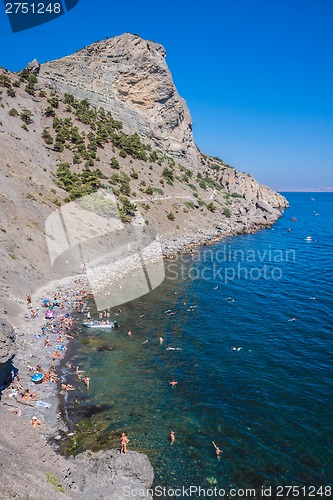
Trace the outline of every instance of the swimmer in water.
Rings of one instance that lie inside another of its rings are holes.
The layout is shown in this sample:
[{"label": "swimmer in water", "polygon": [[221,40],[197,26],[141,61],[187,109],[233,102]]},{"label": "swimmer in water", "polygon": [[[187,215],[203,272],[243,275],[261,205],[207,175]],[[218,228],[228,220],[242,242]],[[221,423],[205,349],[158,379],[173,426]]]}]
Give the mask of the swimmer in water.
[{"label": "swimmer in water", "polygon": [[161,337],[160,336],[159,341],[160,345],[162,345],[164,341],[165,340]]},{"label": "swimmer in water", "polygon": [[82,379],[88,389],[89,389],[90,383],[90,379],[89,377],[85,377]]},{"label": "swimmer in water", "polygon": [[179,383],[173,380],[170,382],[168,383],[173,387],[177,385]]},{"label": "swimmer in water", "polygon": [[219,288],[218,285],[215,287],[214,286],[214,290],[217,290]]},{"label": "swimmer in water", "polygon": [[241,350],[242,348],[243,347],[238,347],[232,346],[231,349],[233,351],[237,351],[237,352]]},{"label": "swimmer in water", "polygon": [[129,330],[127,335],[130,336],[132,336],[132,332]]},{"label": "swimmer in water", "polygon": [[149,342],[149,339],[147,339],[142,343],[145,344]]},{"label": "swimmer in water", "polygon": [[296,321],[298,319],[294,317],[295,318],[292,318],[288,320],[289,322],[294,321]]},{"label": "swimmer in water", "polygon": [[217,460],[220,460],[220,455],[223,451],[219,449],[215,443],[213,441],[212,443],[215,449]]},{"label": "swimmer in water", "polygon": [[170,434],[170,443],[172,446],[175,440],[175,435],[174,431],[171,431]]}]

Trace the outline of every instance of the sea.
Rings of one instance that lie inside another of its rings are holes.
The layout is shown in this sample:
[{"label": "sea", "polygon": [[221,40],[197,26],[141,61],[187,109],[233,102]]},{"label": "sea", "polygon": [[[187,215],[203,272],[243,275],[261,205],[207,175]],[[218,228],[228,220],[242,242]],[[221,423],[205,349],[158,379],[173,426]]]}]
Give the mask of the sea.
[{"label": "sea", "polygon": [[[75,424],[85,418],[103,431],[91,434],[81,447],[95,450],[118,446],[120,431],[126,431],[130,440],[129,449],[147,453],[155,472],[155,498],[186,498],[191,486],[192,498],[277,498],[330,498],[333,474],[333,313],[332,279],[333,275],[333,193],[285,193],[291,206],[273,227],[256,233],[228,238],[215,244],[198,248],[191,253],[166,261],[166,278],[160,286],[147,295],[113,310],[111,319],[117,319],[120,328],[112,330],[83,330],[79,339],[74,342],[71,354],[73,364],[81,367],[90,378],[90,390],[81,384],[75,394],[68,394],[67,415]],[[220,460],[216,455],[213,442],[221,449]],[[135,278],[131,277],[123,286],[132,286]],[[175,432],[175,443],[170,443],[170,431]]]}]

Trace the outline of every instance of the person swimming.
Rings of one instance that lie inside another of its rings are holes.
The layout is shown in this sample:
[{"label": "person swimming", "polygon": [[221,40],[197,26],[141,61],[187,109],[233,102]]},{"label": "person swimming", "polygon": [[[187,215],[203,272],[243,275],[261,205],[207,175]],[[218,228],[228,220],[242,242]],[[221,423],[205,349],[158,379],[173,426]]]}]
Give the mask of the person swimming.
[{"label": "person swimming", "polygon": [[217,459],[218,460],[220,460],[220,455],[223,451],[218,448],[220,447],[216,447],[218,446],[212,441],[213,446],[214,446]]},{"label": "person swimming", "polygon": [[175,439],[175,435],[174,431],[171,431],[170,434],[170,444],[172,445],[174,443]]},{"label": "person swimming", "polygon": [[169,381],[169,384],[173,387],[177,385],[179,383],[177,381],[171,380],[173,381]]},{"label": "person swimming", "polygon": [[90,379],[89,377],[85,377],[82,379],[87,388],[89,389],[90,383]]}]

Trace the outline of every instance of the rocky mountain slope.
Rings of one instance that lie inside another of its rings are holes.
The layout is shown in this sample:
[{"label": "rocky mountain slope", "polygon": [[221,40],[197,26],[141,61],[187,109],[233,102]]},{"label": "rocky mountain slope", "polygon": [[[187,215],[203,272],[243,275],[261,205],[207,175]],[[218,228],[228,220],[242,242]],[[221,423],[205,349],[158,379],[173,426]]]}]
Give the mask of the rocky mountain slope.
[{"label": "rocky mountain slope", "polygon": [[218,234],[236,234],[271,225],[281,215],[280,210],[288,205],[285,198],[259,183],[249,174],[241,173],[218,159],[200,153],[194,144],[190,114],[183,100],[177,93],[165,61],[165,50],[158,44],[146,41],[135,35],[126,34],[116,38],[96,43],[71,56],[39,66],[36,61],[18,75],[0,69],[0,135],[1,153],[0,160],[1,210],[0,237],[2,319],[7,323],[0,336],[0,355],[11,352],[13,333],[8,323],[16,325],[13,302],[54,276],[49,257],[44,228],[46,218],[62,204],[105,188],[112,188],[118,199],[118,207],[123,222],[129,224],[134,220],[155,229],[164,243],[166,253],[178,250],[184,245],[204,240]]},{"label": "rocky mountain slope", "polygon": [[171,75],[165,60],[166,51],[160,44],[144,40],[138,36],[127,33],[126,34],[96,43],[83,49],[72,55],[42,65],[40,69],[40,78],[62,92],[69,92],[81,99],[87,98],[93,104],[111,111],[114,118],[123,122],[125,132],[130,133],[138,132],[141,136],[152,139],[155,146],[179,161],[194,166],[198,163],[198,153],[193,140],[191,117],[184,101],[179,95],[173,83]]}]

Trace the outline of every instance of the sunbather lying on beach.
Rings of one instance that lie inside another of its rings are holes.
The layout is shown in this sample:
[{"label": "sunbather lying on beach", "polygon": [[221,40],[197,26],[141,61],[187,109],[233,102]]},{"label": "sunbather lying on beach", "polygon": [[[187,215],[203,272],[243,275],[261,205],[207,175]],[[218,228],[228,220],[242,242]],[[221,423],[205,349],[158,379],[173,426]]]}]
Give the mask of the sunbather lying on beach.
[{"label": "sunbather lying on beach", "polygon": [[31,392],[29,389],[25,389],[23,394],[22,399],[33,401],[37,401],[38,399],[37,395],[32,393]]}]

